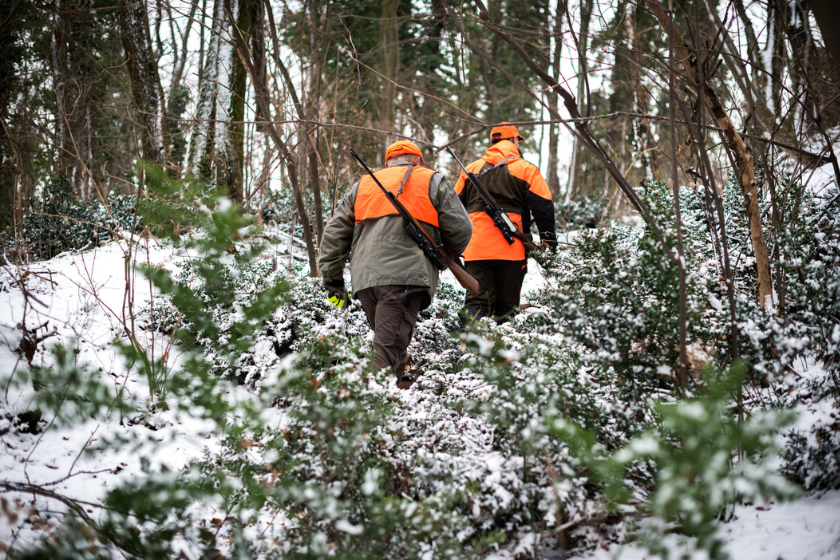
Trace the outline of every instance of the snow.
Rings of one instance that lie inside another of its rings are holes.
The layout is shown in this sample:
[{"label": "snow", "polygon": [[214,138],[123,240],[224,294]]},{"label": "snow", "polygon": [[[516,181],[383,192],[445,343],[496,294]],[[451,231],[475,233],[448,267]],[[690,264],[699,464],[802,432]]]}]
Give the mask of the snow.
[{"label": "snow", "polygon": [[[124,297],[126,280],[123,246],[115,242],[84,253],[66,253],[28,268],[32,272],[24,280],[32,296],[27,303],[19,289],[0,292],[0,383],[0,425],[0,434],[12,426],[8,419],[31,408],[32,388],[8,387],[8,379],[25,368],[25,362],[14,353],[22,338],[19,323],[31,330],[47,325],[38,331],[51,333],[34,355],[33,364],[47,366],[55,362],[48,350],[57,343],[70,344],[77,340],[79,361],[91,365],[107,384],[127,392],[142,406],[149,393],[144,376],[128,372],[111,341],[123,335],[123,323],[128,320]],[[110,416],[94,419],[65,428],[58,425],[36,435],[19,432],[15,429],[3,435],[0,468],[3,481],[42,485],[59,494],[91,504],[85,509],[90,516],[98,515],[97,504],[108,490],[143,473],[143,461],[151,472],[180,469],[212,447],[215,422],[172,410],[123,418]],[[151,244],[148,248],[140,246],[138,260],[175,270],[184,255],[177,255],[170,246]],[[27,514],[12,524],[7,516],[0,516],[0,542],[33,540],[35,534]],[[15,492],[2,495],[11,503],[18,500],[48,519],[56,519],[47,512],[64,509],[54,501]],[[132,273],[128,275],[135,288],[135,308],[139,309],[151,300],[149,285],[141,276]],[[136,329],[143,345],[155,346],[159,356],[165,351],[166,340],[150,331]],[[0,281],[9,283],[9,270],[19,276],[23,271],[10,266],[0,270]],[[119,448],[100,445],[120,439],[134,441],[134,446]],[[243,388],[231,392],[229,398],[250,399],[251,394]],[[279,410],[274,412],[278,426],[283,424],[283,414]],[[207,512],[210,518],[218,512]]]},{"label": "snow", "polygon": [[[142,474],[144,460],[153,472],[166,468],[176,470],[218,446],[212,435],[216,423],[176,411],[158,411],[143,417],[91,419],[67,429],[59,426],[34,435],[12,430],[1,437],[0,469],[4,481],[45,485],[57,493],[85,502],[87,515],[98,515],[98,503],[109,489]],[[124,334],[126,314],[124,247],[116,242],[84,253],[68,253],[30,267],[25,283],[32,296],[28,302],[17,288],[0,292],[0,379],[4,383],[26,364],[15,352],[23,336],[18,324],[41,333],[52,333],[32,359],[34,364],[48,365],[54,362],[47,349],[58,342],[78,341],[79,360],[94,366],[94,372],[118,390],[122,388],[142,403],[149,393],[143,377],[128,371],[110,341]],[[386,390],[399,403],[398,421],[406,432],[416,438],[418,457],[428,453],[429,477],[445,462],[451,464],[449,470],[492,489],[496,504],[475,501],[471,507],[477,519],[485,508],[502,508],[523,497],[517,488],[521,458],[508,458],[493,449],[493,434],[479,417],[458,415],[438,401],[430,387],[455,383],[442,372],[431,372],[410,391]],[[740,560],[840,558],[840,490],[805,497],[787,504],[737,506],[733,520],[718,529],[731,556]],[[0,542],[31,542],[39,536],[31,515],[0,516]],[[18,492],[2,494],[9,503],[19,500],[21,512],[33,507],[48,525],[59,523],[62,506],[46,498]],[[6,416],[26,411],[33,395],[29,389],[12,387],[4,397],[0,392],[0,433],[12,426]],[[143,243],[138,260],[175,271],[185,257],[170,246]],[[811,425],[829,423],[833,412],[831,402],[800,404],[795,428],[807,434]],[[553,542],[527,530],[486,558],[502,560]],[[649,558],[649,552],[631,545],[604,545],[574,558]],[[550,284],[531,258],[522,293],[537,292]],[[135,291],[135,310],[149,303],[154,295],[143,277],[128,274]],[[142,343],[164,353],[167,340],[158,333],[137,329]],[[263,412],[279,430],[289,421],[283,410],[273,409]],[[137,443],[130,447],[96,451],[105,442],[128,437]],[[823,373],[817,363],[803,363],[796,373],[808,379]],[[365,475],[364,492],[373,492],[381,473],[374,468]],[[246,388],[230,388],[225,398],[247,400],[253,396]],[[335,528],[354,536],[363,528],[341,519]],[[473,385],[449,386],[448,390],[469,392],[481,388],[480,379]],[[210,520],[225,515],[208,506],[201,516]],[[8,285],[10,271],[19,277],[23,271],[7,266],[0,274]],[[288,357],[273,370],[277,374],[292,364]],[[466,450],[460,455],[431,451],[451,448]],[[640,440],[636,446],[655,445],[655,441]],[[454,279],[447,271],[443,280],[453,285]],[[282,520],[264,522],[282,527]],[[178,355],[171,356],[172,365],[177,364]]]},{"label": "snow", "polygon": [[[529,258],[527,264],[527,273],[523,281],[522,292],[523,296],[533,292],[537,292],[547,287],[551,287],[551,282],[545,276],[540,266],[533,258]],[[445,282],[456,288],[460,288],[460,286],[450,270],[447,269],[441,273],[440,278],[441,282]]]},{"label": "snow", "polygon": [[335,526],[337,530],[353,535],[359,535],[363,533],[364,529],[362,526],[354,525],[351,524],[345,520],[341,520],[336,522]]},{"label": "snow", "polygon": [[[735,508],[733,520],[720,526],[718,532],[725,542],[725,549],[731,558],[738,560],[795,560],[834,559],[840,558],[840,491],[833,491],[782,504],[739,506]],[[596,560],[640,560],[653,558],[649,552],[631,544],[596,549],[593,553],[574,557]]]}]

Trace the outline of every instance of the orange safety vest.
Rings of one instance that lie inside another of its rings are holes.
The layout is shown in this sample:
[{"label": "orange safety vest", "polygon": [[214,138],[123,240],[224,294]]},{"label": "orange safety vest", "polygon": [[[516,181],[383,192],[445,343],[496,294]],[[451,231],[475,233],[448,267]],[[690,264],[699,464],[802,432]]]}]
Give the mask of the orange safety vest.
[{"label": "orange safety vest", "polygon": [[[521,241],[514,239],[514,244],[508,244],[500,230],[495,225],[491,217],[483,211],[478,212],[471,212],[469,216],[473,224],[473,232],[470,242],[463,255],[465,261],[489,260],[502,260],[517,261],[526,259],[524,246]],[[478,174],[487,161],[482,158],[466,166],[469,171]],[[509,212],[505,213],[521,232],[522,230],[522,218],[520,214]],[[466,175],[462,174],[456,186],[456,192],[460,193],[465,185]]]},{"label": "orange safety vest", "polygon": [[[491,217],[482,211],[468,214],[473,224],[473,232],[470,242],[463,255],[465,261],[488,260],[502,260],[517,261],[526,259],[524,244],[516,238],[513,244],[508,244],[500,230],[495,225]],[[523,231],[521,215],[508,212],[507,215],[520,231]]]},{"label": "orange safety vest", "polygon": [[[500,230],[496,227],[491,218],[483,211],[474,211],[469,213],[473,226],[472,237],[463,255],[465,261],[494,260],[520,261],[526,258],[525,248],[521,241],[514,239],[514,244],[508,244]],[[521,158],[514,144],[508,141],[502,141],[491,146],[483,157],[466,166],[467,170],[480,175],[481,170],[486,164],[505,166],[508,172],[515,180],[527,183],[527,191],[551,201],[551,194],[537,168]],[[523,228],[522,217],[519,213],[507,212],[508,216],[520,231],[527,231],[527,226]],[[467,176],[462,172],[455,186],[455,191],[460,195],[467,183]],[[477,200],[474,199],[472,203],[468,203],[468,211],[478,209]],[[493,173],[504,173],[500,170]],[[482,201],[479,206],[485,207]]]},{"label": "orange safety vest", "polygon": [[[400,185],[408,168],[404,166],[396,166],[382,169],[374,174],[386,190],[390,191],[415,219],[439,228],[438,214],[429,197],[429,187],[431,179],[435,172],[430,169],[422,167],[414,167],[408,181],[399,193]],[[356,224],[366,220],[381,218],[385,216],[398,215],[397,211],[369,175],[365,175],[361,180],[358,189],[354,207],[355,220]]]}]

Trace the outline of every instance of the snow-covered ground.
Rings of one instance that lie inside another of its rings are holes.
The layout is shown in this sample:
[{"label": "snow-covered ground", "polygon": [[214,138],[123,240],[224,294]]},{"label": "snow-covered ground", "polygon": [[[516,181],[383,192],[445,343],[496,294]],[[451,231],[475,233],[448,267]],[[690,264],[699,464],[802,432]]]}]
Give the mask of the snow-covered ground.
[{"label": "snow-covered ground", "polygon": [[[48,351],[50,345],[78,340],[78,361],[91,366],[91,375],[100,375],[117,390],[123,390],[142,399],[148,390],[145,380],[128,372],[111,342],[125,335],[125,325],[133,319],[126,295],[126,267],[123,247],[115,242],[83,253],[62,255],[29,267],[28,272],[8,266],[0,270],[0,477],[2,483],[32,484],[84,503],[88,516],[98,515],[98,503],[108,489],[140,473],[142,460],[176,469],[213,447],[213,423],[170,412],[158,412],[137,422],[131,417],[105,422],[93,419],[68,428],[58,427],[31,434],[22,432],[10,422],[15,415],[31,409],[32,388],[9,386],[9,380],[27,365],[17,352],[23,336],[22,325],[37,337],[48,335],[32,358],[33,365],[49,366],[53,360]],[[792,503],[737,507],[733,519],[719,528],[732,558],[751,560],[840,558],[840,490],[802,498]],[[59,525],[64,505],[52,497],[24,492],[4,491],[0,523],[0,552],[13,543],[17,547],[38,537],[46,527]],[[169,246],[152,244],[141,250],[138,260],[175,271],[182,256]],[[589,552],[585,557],[639,559],[648,557],[646,552],[632,546],[615,545]],[[537,263],[531,260],[522,293],[537,292],[549,283]],[[134,285],[134,312],[148,304],[152,295],[148,282],[140,276],[128,278]],[[101,453],[93,453],[99,442],[130,435],[137,446]],[[141,344],[166,353],[168,340],[155,331],[138,329]],[[803,408],[796,428],[807,434],[809,425],[831,413],[827,410]],[[435,406],[433,394],[418,391],[405,392],[406,407]],[[491,463],[493,453],[489,446],[479,441],[475,448],[485,454],[477,461]],[[514,558],[515,544],[493,556],[499,558]],[[243,388],[231,388],[230,398],[248,398]],[[169,364],[178,364],[174,349]],[[445,281],[455,282],[449,273],[444,274]],[[284,420],[278,411],[278,429]]]},{"label": "snow-covered ground", "polygon": [[[725,548],[732,559],[739,560],[796,560],[835,559],[840,558],[840,490],[811,496],[789,503],[760,506],[740,506],[735,509],[733,520],[719,526],[719,532],[726,544]],[[630,545],[611,545],[607,550],[599,549],[585,557],[600,560],[619,558],[623,560],[641,560],[650,558],[649,552]]]},{"label": "snow-covered ground", "polygon": [[[9,380],[27,367],[25,359],[14,352],[22,342],[22,324],[38,338],[48,334],[32,358],[32,366],[49,366],[55,362],[48,349],[56,343],[68,344],[75,340],[79,351],[77,359],[114,388],[142,398],[148,389],[145,380],[135,374],[128,374],[121,358],[110,342],[125,335],[122,324],[131,320],[124,296],[126,284],[123,247],[116,242],[84,253],[63,255],[30,267],[28,275],[13,281],[10,273],[20,277],[24,271],[5,267],[1,272],[0,317],[0,430],[2,445],[0,453],[0,470],[3,482],[37,484],[63,496],[90,503],[86,512],[93,517],[99,511],[95,506],[109,489],[140,473],[143,458],[156,467],[180,468],[204,451],[213,426],[170,412],[161,412],[139,424],[131,416],[110,423],[92,419],[66,428],[59,425],[32,435],[11,428],[14,415],[31,410],[32,392],[28,385],[8,387]],[[60,519],[50,513],[63,508],[61,503],[48,497],[12,492],[1,495],[9,502],[0,518],[0,540],[8,546],[20,539],[31,539],[43,523],[54,524]],[[140,260],[171,268],[176,258],[171,248],[152,244]],[[150,287],[139,274],[129,278],[135,285],[135,311],[150,301]],[[94,453],[101,442],[121,437],[140,443],[136,447]],[[163,352],[166,341],[138,329],[146,345],[155,345]],[[29,295],[25,298],[17,283],[24,282]]]}]

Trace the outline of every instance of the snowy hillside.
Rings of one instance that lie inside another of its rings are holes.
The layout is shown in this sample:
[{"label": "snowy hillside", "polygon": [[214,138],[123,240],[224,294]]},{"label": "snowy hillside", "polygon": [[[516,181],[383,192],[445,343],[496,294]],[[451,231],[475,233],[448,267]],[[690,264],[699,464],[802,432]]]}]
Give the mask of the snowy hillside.
[{"label": "snowy hillside", "polygon": [[[78,508],[82,519],[102,520],[105,494],[123,485],[184,468],[194,460],[211,461],[227,452],[216,423],[237,420],[210,417],[192,406],[182,407],[173,396],[167,411],[149,401],[149,381],[134,368],[126,368],[126,358],[111,342],[123,340],[133,320],[139,344],[163,359],[168,375],[179,376],[182,356],[171,335],[149,327],[162,306],[162,297],[139,272],[129,274],[135,318],[126,299],[126,271],[123,245],[111,243],[103,247],[60,256],[27,268],[4,267],[2,274],[0,365],[3,382],[0,467],[3,473],[3,513],[0,534],[4,549],[24,550],[46,534],[59,532],[68,508]],[[488,558],[516,558],[519,551],[542,549],[546,558],[561,557],[556,531],[561,527],[574,537],[567,541],[581,558],[649,558],[647,550],[617,543],[628,527],[620,517],[605,519],[602,501],[585,490],[586,478],[568,472],[555,488],[562,488],[564,518],[556,520],[552,530],[532,532],[524,521],[522,504],[546,499],[543,482],[528,473],[520,456],[494,441],[496,429],[477,408],[451,406],[467,396],[480,404],[494,392],[493,385],[469,367],[453,372],[447,363],[460,344],[448,335],[459,296],[450,283],[420,326],[411,351],[416,360],[424,362],[422,382],[406,392],[397,390],[389,378],[367,378],[365,390],[389,407],[382,429],[400,438],[385,437],[383,450],[396,465],[412,466],[397,477],[407,495],[417,495],[418,483],[434,495],[470,493],[471,512],[459,520],[458,539],[495,527],[507,516],[508,542],[490,546]],[[783,559],[840,558],[840,490],[804,496],[788,504],[758,503],[728,510],[718,532],[733,559]],[[23,381],[29,359],[33,369],[61,367],[49,349],[58,343],[73,350],[68,360],[85,366],[86,383],[98,383],[133,403],[133,411],[98,410],[83,421],[72,421],[73,385],[55,413],[33,418],[33,384]],[[249,401],[274,378],[290,370],[294,352],[281,359],[270,344],[256,345],[264,354],[254,364],[272,373],[249,385],[222,382],[217,395],[232,406]],[[296,525],[283,512],[269,506],[246,522],[247,534],[264,543],[256,548],[269,553],[273,540],[283,541],[285,528]],[[169,243],[142,242],[136,261],[177,273],[194,257]],[[803,397],[797,407],[796,429],[807,434],[813,425],[835,425],[836,400],[809,400]],[[322,336],[343,326],[365,346],[370,338],[358,307],[352,309],[348,320],[325,306],[323,315],[310,326]],[[212,500],[198,500],[189,518],[198,526],[222,529],[228,513]],[[305,403],[291,399],[260,411],[267,428],[278,435],[288,431],[290,423],[287,411]],[[538,294],[552,285],[536,262],[530,261],[525,296]],[[498,329],[498,334],[512,345],[502,359],[517,360],[516,347],[521,345],[515,325]],[[278,274],[307,284],[299,272],[289,271],[275,254],[270,262]],[[596,409],[617,411],[602,388],[590,396]],[[826,374],[820,367],[797,365],[800,383]],[[254,465],[267,461],[257,445],[243,445],[241,451]],[[593,388],[599,384],[587,366],[573,374]],[[335,528],[352,535],[365,529],[338,518]],[[175,545],[187,558],[200,555],[194,544]],[[346,381],[359,384],[362,362],[356,362]],[[488,356],[494,343],[480,342],[477,351]],[[564,337],[546,336],[544,341],[563,347]],[[317,299],[320,294],[316,286],[299,293]],[[375,467],[364,484],[377,485]],[[426,545],[429,559],[436,556],[434,542]],[[527,371],[521,383],[540,382]],[[526,314],[540,314],[536,300]],[[543,506],[550,517],[559,513],[550,505]],[[273,315],[283,322],[283,307]]]}]

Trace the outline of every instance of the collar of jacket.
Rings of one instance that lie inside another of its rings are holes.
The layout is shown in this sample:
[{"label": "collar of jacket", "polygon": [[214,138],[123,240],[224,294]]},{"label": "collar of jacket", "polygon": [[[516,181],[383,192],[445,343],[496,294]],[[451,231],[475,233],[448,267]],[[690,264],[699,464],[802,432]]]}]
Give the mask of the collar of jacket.
[{"label": "collar of jacket", "polygon": [[[514,156],[517,160],[521,157],[514,143],[507,140],[501,140],[487,149],[482,159],[491,164],[495,164],[509,157]],[[516,160],[511,160],[511,163]]]},{"label": "collar of jacket", "polygon": [[393,164],[389,167],[395,167],[399,166],[400,167],[409,167],[413,165],[409,163],[404,161],[398,161]]}]

